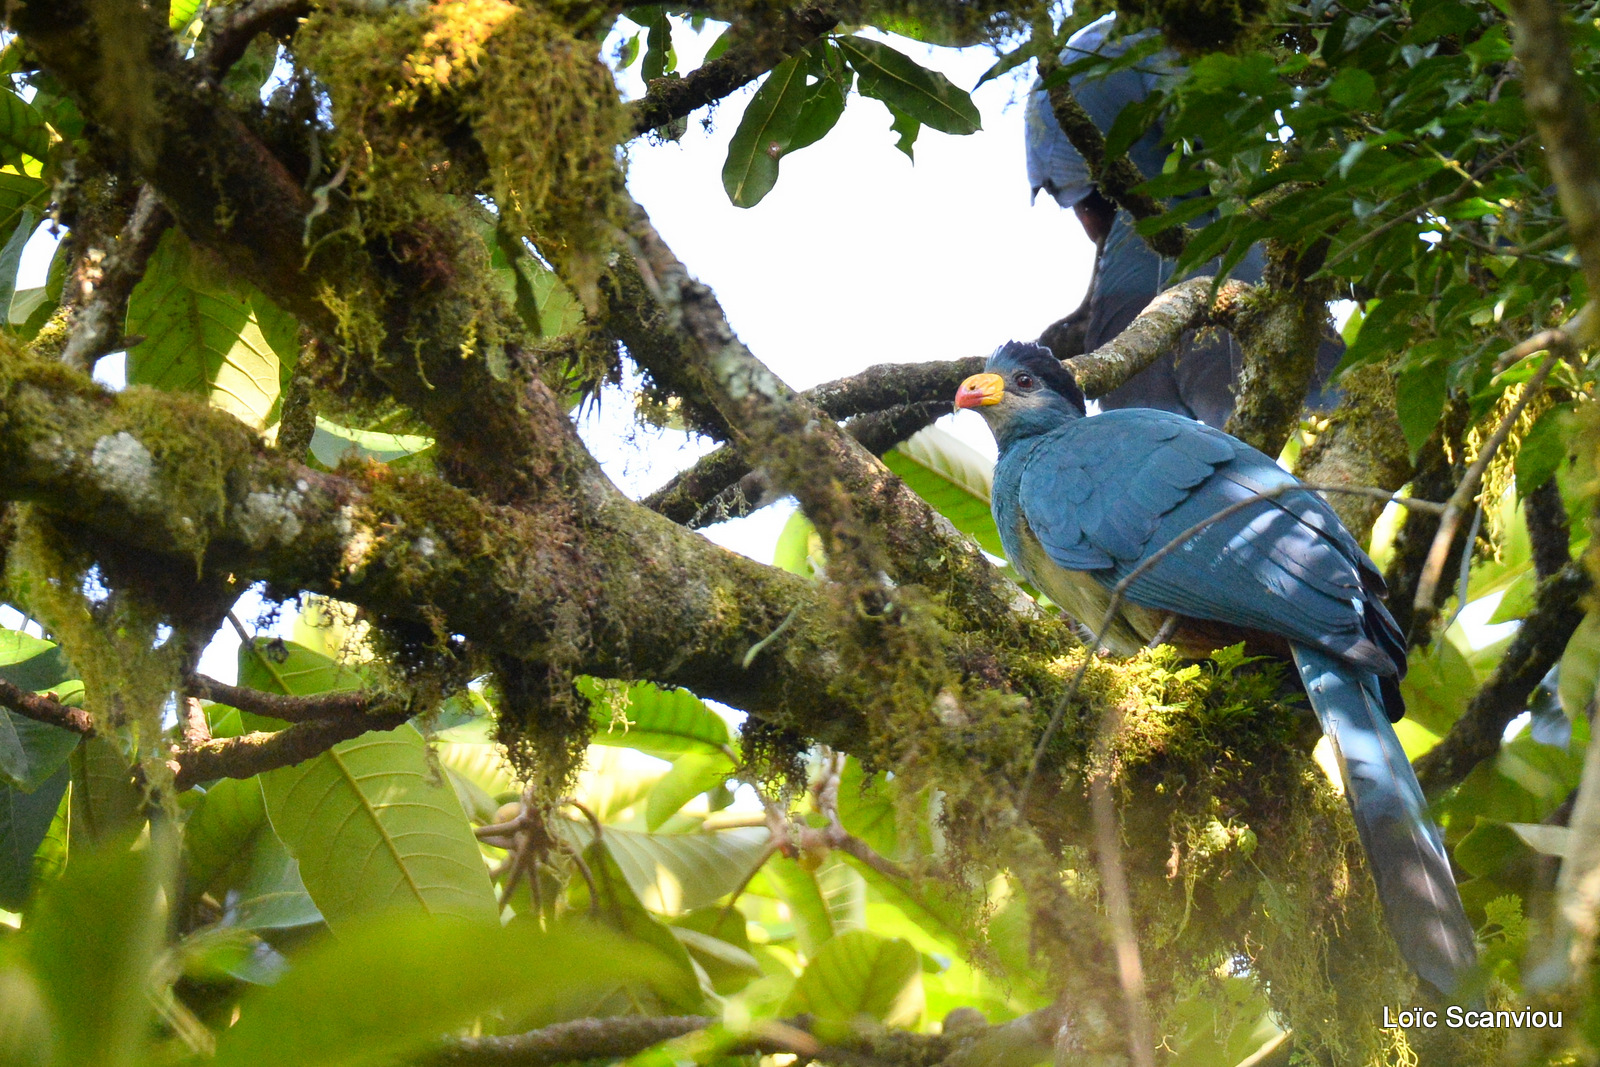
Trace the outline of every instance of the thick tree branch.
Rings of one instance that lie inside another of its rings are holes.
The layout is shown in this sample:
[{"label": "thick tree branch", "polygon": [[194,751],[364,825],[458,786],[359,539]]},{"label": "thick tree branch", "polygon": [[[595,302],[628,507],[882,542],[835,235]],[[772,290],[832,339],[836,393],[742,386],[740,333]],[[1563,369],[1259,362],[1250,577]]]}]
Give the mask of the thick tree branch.
[{"label": "thick tree branch", "polygon": [[29,692],[4,679],[0,679],[0,705],[25,718],[55,726],[85,736],[94,735],[95,729],[92,718],[87,710],[62,704],[53,694],[41,695]]},{"label": "thick tree branch", "polygon": [[[1068,139],[1083,158],[1096,187],[1109,199],[1138,220],[1155,218],[1165,214],[1165,209],[1148,194],[1131,192],[1147,179],[1126,154],[1107,160],[1104,136],[1092,118],[1075,98],[1065,79],[1048,89],[1047,95],[1056,120]],[[1180,225],[1143,238],[1159,255],[1170,258],[1180,256],[1192,232]],[[1048,82],[1060,69],[1059,61],[1050,56],[1039,61],[1039,75]]]},{"label": "thick tree branch", "polygon": [[739,39],[722,55],[681,78],[659,78],[649,82],[646,96],[628,106],[632,132],[637,136],[666,125],[723,98],[769,71],[784,59],[817,40],[839,23],[840,15],[828,4],[801,4],[791,8],[779,7],[776,25],[751,28],[741,23],[728,31]]},{"label": "thick tree branch", "polygon": [[1571,534],[1567,512],[1557,480],[1552,477],[1524,498],[1524,514],[1529,535],[1535,574],[1541,581],[1554,576],[1571,562]]},{"label": "thick tree branch", "polygon": [[[111,545],[180,598],[192,587],[198,558],[205,572],[336,596],[366,608],[376,618],[462,633],[482,653],[522,659],[538,656],[550,640],[582,650],[570,669],[603,677],[648,678],[785,720],[844,750],[861,750],[867,704],[833,651],[850,640],[819,585],[731,553],[627,500],[601,476],[582,482],[575,494],[586,510],[576,533],[565,515],[485,504],[428,476],[322,473],[306,469],[262,445],[232,417],[181,394],[112,394],[51,364],[11,361],[0,365],[0,500],[31,500],[90,547]],[[1067,641],[1065,628],[1032,614],[1013,615],[1012,603],[1027,604],[976,549],[886,472],[863,491],[865,521],[885,532],[899,571],[949,594],[970,628],[991,628],[995,641],[1015,640],[1022,624],[1038,642]],[[752,669],[745,658],[758,644],[762,649]],[[598,566],[596,560],[627,560],[625,566]]]},{"label": "thick tree branch", "polygon": [[1417,760],[1415,770],[1426,794],[1435,797],[1464,779],[1478,763],[1498,753],[1507,724],[1526,708],[1529,696],[1561,655],[1585,613],[1581,603],[1592,587],[1592,580],[1581,563],[1571,563],[1539,586],[1533,610],[1528,614],[1495,671],[1440,743]]},{"label": "thick tree branch", "polygon": [[[362,230],[337,202],[320,204],[229,108],[220,105],[215,87],[175,53],[164,22],[134,0],[64,0],[11,8],[10,22],[139,178],[149,183],[188,236],[211,249],[346,358],[373,370],[394,395],[428,422],[439,439],[441,467],[460,483],[473,485],[492,500],[514,500],[537,494],[566,467],[589,464],[563,412],[538,381],[528,381],[512,320],[500,324],[508,340],[499,352],[484,338],[484,309],[462,299],[454,286],[427,284],[417,277],[417,263],[460,276],[485,267],[465,214],[459,227],[422,226],[413,232],[390,230],[369,242],[353,238]],[[366,327],[360,338],[352,337],[349,315],[358,307]],[[470,358],[462,358],[461,338],[481,338]],[[516,369],[509,377],[494,368],[504,363]]]},{"label": "thick tree branch", "polygon": [[[890,1067],[976,1067],[1030,1067],[1049,1053],[1062,1020],[1061,1010],[1050,1007],[997,1026],[949,1027],[946,1033],[936,1035],[871,1028],[858,1029],[853,1035],[841,1035],[834,1027],[825,1037],[813,1036],[811,1019],[802,1017],[757,1026],[752,1033],[730,1039],[724,1053],[731,1056],[790,1053],[830,1063],[886,1065]],[[514,1036],[457,1039],[428,1061],[436,1067],[536,1067],[583,1060],[622,1059],[663,1042],[719,1027],[721,1020],[710,1016],[627,1016],[572,1020]]]},{"label": "thick tree branch", "polygon": [[174,773],[174,788],[180,792],[201,782],[222,778],[248,779],[266,771],[296,764],[319,755],[338,744],[369,731],[394,729],[407,721],[404,713],[303,721],[276,732],[255,732],[236,737],[214,739],[177,750],[169,761]]},{"label": "thick tree branch", "polygon": [[[1302,452],[1295,474],[1304,481],[1319,484],[1376,486],[1395,492],[1410,479],[1415,470],[1395,410],[1393,379],[1385,366],[1363,367],[1344,375],[1341,381],[1344,397],[1313,444]],[[1384,504],[1375,500],[1346,493],[1329,497],[1329,503],[1358,541],[1365,543]]]}]

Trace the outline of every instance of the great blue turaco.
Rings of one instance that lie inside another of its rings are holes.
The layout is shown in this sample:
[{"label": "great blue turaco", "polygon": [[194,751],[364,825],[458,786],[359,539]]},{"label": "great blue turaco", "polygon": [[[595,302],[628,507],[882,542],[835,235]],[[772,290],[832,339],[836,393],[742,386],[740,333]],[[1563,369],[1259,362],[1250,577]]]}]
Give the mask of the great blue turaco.
[{"label": "great blue turaco", "polygon": [[[1057,122],[1046,92],[1037,83],[1024,109],[1027,171],[1032,193],[1048,192],[1061,207],[1073,210],[1098,251],[1086,305],[1083,351],[1091,351],[1120,334],[1158,293],[1181,279],[1173,274],[1174,261],[1157,255],[1134,230],[1134,220],[1098,192],[1086,163]],[[1097,401],[1103,409],[1150,407],[1186,414],[1221,429],[1234,407],[1232,387],[1241,369],[1242,353],[1231,336],[1212,332],[1202,341],[1190,333],[1178,348]],[[1103,133],[1109,132],[1124,107],[1144,100],[1163,83],[1182,73],[1176,54],[1163,49],[1111,74],[1085,70],[1070,78],[1072,93]],[[1117,58],[1157,31],[1149,30],[1118,37],[1113,12],[1097,20],[1071,36],[1060,56],[1063,66],[1095,56]],[[1161,174],[1167,154],[1161,123],[1153,123],[1129,149],[1127,155],[1147,178]],[[1320,389],[1344,352],[1342,344],[1330,335],[1319,350],[1310,403],[1315,408],[1327,406]],[[1258,244],[1232,270],[1231,277],[1250,283],[1260,282],[1266,261]],[[1194,275],[1214,274],[1219,264],[1215,260],[1195,270]],[[1209,214],[1194,221],[1197,226],[1211,221]]]},{"label": "great blue turaco", "polygon": [[1173,412],[1131,407],[1086,417],[1085,399],[1069,369],[1042,345],[1009,342],[988,358],[986,371],[962,382],[954,405],[983,415],[999,445],[991,505],[1007,558],[1027,579],[1075,618],[1093,627],[1101,624],[1116,585],[1175,538],[1238,501],[1255,501],[1207,526],[1132,581],[1104,643],[1114,652],[1131,655],[1164,629],[1164,640],[1197,659],[1237,642],[1292,659],[1341,769],[1346,793],[1392,936],[1420,977],[1447,995],[1454,992],[1475,961],[1475,945],[1443,845],[1412,769],[1390,723],[1405,714],[1398,684],[1406,669],[1406,645],[1382,601],[1384,582],[1376,567],[1317,492],[1292,489],[1272,498],[1257,495],[1297,481],[1265,454],[1218,430]]}]

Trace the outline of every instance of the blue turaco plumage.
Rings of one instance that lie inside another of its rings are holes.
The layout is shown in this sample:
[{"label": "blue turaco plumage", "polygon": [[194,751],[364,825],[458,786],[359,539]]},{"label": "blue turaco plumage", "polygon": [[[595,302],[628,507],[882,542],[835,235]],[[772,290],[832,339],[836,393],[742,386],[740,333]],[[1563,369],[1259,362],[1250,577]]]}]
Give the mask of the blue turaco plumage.
[{"label": "blue turaco plumage", "polygon": [[[1117,336],[1159,292],[1178,281],[1172,260],[1157,255],[1134,230],[1134,219],[1098,194],[1085,162],[1058,124],[1045,91],[1036,84],[1025,109],[1025,143],[1028,178],[1033,193],[1047,192],[1064,208],[1073,209],[1099,248],[1087,303],[1084,345],[1089,352]],[[1176,352],[1168,354],[1098,401],[1103,408],[1153,407],[1188,415],[1220,429],[1233,410],[1232,386],[1242,367],[1242,352],[1230,335],[1214,333],[1188,336]],[[1175,53],[1164,49],[1109,74],[1091,70],[1078,73],[1069,80],[1075,98],[1103,132],[1109,132],[1125,107],[1142,101],[1183,70]],[[1072,35],[1060,56],[1063,65],[1098,56],[1113,60],[1156,33],[1153,29],[1118,37],[1115,14],[1107,14]],[[1162,125],[1156,121],[1129,147],[1128,156],[1147,178],[1161,174],[1167,153]],[[1255,245],[1231,271],[1232,278],[1251,283],[1260,282],[1266,264],[1261,247]],[[1341,342],[1330,336],[1318,353],[1316,382],[1324,382],[1344,351]],[[1215,274],[1217,260],[1198,268],[1196,274]],[[1192,222],[1199,227],[1212,220],[1208,214]],[[1325,399],[1316,395],[1313,407],[1325,406]]]},{"label": "blue turaco plumage", "polygon": [[[1106,642],[1114,651],[1133,653],[1171,620],[1169,642],[1197,657],[1243,639],[1293,657],[1316,714],[1338,757],[1347,796],[1393,937],[1418,974],[1442,992],[1451,993],[1476,960],[1474,943],[1443,846],[1409,762],[1390,724],[1404,713],[1397,682],[1405,671],[1405,647],[1397,626],[1382,603],[1383,581],[1375,566],[1319,495],[1306,489],[1259,500],[1206,527],[1134,580]],[[1261,451],[1195,420],[1160,410],[1129,408],[1086,417],[1084,398],[1069,370],[1041,346],[1010,342],[989,358],[986,371],[962,383],[955,405],[978,411],[990,425],[1000,447],[993,485],[993,512],[1007,556],[1020,572],[1076,619],[1098,626],[1116,584],[1179,535],[1234,503],[1296,480]]]}]

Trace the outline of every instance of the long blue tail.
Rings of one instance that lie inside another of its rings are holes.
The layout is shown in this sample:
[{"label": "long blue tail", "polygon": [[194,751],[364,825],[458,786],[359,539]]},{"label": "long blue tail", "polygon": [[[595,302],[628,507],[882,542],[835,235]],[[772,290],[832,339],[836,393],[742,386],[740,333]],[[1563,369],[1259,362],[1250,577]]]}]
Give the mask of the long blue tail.
[{"label": "long blue tail", "polygon": [[1420,785],[1385,713],[1377,677],[1314,649],[1293,645],[1294,658],[1324,732],[1331,739],[1344,781],[1345,790],[1377,887],[1389,929],[1404,956],[1420,976],[1447,995],[1454,992],[1463,974],[1475,964],[1474,933],[1466,918],[1441,839],[1428,814]]}]

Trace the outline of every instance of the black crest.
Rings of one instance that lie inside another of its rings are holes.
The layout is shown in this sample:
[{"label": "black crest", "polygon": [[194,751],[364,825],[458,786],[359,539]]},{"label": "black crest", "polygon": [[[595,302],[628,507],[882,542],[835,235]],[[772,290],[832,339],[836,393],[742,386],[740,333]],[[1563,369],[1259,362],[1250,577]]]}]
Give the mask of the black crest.
[{"label": "black crest", "polygon": [[1036,343],[1009,341],[996,350],[988,359],[986,365],[988,370],[999,373],[1012,369],[1025,369],[1041,381],[1047,388],[1068,400],[1081,415],[1086,413],[1086,402],[1083,393],[1071,371],[1048,349]]}]

